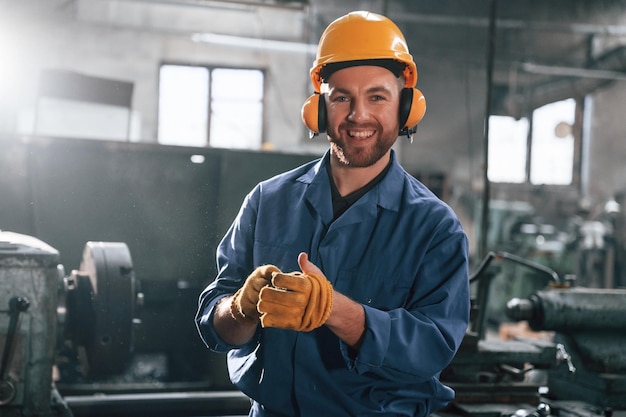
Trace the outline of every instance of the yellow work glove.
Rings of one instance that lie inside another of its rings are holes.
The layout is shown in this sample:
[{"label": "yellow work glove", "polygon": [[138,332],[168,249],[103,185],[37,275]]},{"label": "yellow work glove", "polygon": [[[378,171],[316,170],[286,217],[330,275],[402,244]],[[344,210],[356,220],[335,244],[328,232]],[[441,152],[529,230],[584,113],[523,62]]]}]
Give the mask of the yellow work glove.
[{"label": "yellow work glove", "polygon": [[275,265],[264,265],[256,268],[248,277],[241,288],[234,294],[230,309],[232,317],[241,322],[254,322],[259,320],[260,314],[257,309],[257,305],[259,298],[259,293],[262,288],[271,284],[272,274],[282,272]]},{"label": "yellow work glove", "polygon": [[305,274],[298,272],[290,273],[275,273],[272,279],[272,286],[268,286],[261,289],[257,308],[261,315],[261,326],[266,327],[273,327],[308,332],[323,325],[329,317],[332,308],[333,294],[333,286],[325,277],[314,274]]}]

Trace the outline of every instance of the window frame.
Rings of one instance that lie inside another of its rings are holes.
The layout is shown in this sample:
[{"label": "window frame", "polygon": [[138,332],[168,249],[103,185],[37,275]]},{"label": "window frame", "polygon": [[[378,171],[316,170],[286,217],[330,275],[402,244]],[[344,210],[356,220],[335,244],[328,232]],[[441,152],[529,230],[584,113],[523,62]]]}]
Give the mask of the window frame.
[{"label": "window frame", "polygon": [[[157,143],[161,144],[159,137],[160,100],[161,88],[161,68],[164,66],[177,66],[198,68],[202,68],[206,69],[208,73],[207,84],[207,94],[206,135],[203,148],[213,148],[210,144],[211,126],[213,98],[212,97],[212,75],[214,70],[248,70],[261,72],[263,79],[261,105],[262,112],[259,149],[263,148],[266,142],[267,114],[266,107],[268,82],[266,69],[261,67],[256,67],[208,64],[189,63],[174,61],[161,61],[158,68],[159,75],[157,81],[157,90],[156,135]],[[245,148],[231,148],[234,149],[254,149],[249,147]],[[182,145],[176,146],[192,146],[194,145]]]},{"label": "window frame", "polygon": [[[520,182],[494,181],[490,179],[489,182],[497,186],[508,187],[517,187],[521,189],[534,189],[539,187],[560,190],[574,189],[580,192],[584,186],[584,181],[583,177],[585,161],[588,156],[584,154],[585,142],[589,140],[584,136],[583,116],[588,105],[587,100],[583,97],[566,97],[561,100],[573,99],[575,101],[574,116],[574,121],[572,125],[573,146],[572,167],[572,178],[570,184],[534,183],[531,182],[531,172],[533,141],[533,112],[537,109],[532,109],[525,112],[518,119],[524,118],[528,119],[528,128],[526,140],[526,150],[524,180]],[[501,114],[490,114],[489,117],[494,116],[510,116]]]}]

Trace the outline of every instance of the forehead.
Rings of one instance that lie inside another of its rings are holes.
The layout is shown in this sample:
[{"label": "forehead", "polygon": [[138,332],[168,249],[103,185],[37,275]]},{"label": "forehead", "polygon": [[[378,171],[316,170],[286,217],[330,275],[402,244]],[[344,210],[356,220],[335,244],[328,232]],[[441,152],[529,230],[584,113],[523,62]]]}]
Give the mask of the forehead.
[{"label": "forehead", "polygon": [[334,72],[329,78],[328,85],[331,90],[334,88],[349,89],[366,89],[378,87],[388,88],[393,90],[403,85],[402,80],[394,75],[391,71],[379,66],[372,66],[364,65],[345,68]]}]

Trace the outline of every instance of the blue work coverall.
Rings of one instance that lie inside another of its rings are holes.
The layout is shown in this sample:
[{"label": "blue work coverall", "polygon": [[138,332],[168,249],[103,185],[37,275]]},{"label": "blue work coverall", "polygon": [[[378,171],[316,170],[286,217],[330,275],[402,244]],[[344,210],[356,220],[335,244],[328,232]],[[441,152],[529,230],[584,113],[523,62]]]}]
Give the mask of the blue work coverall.
[{"label": "blue work coverall", "polygon": [[[454,391],[439,381],[439,374],[453,358],[465,333],[469,318],[468,244],[459,221],[451,209],[400,166],[392,149],[392,164],[384,178],[334,221],[329,180],[325,166],[328,162],[328,153],[322,158],[258,184],[247,196],[234,222],[217,249],[218,277],[201,293],[196,321],[201,337],[209,349],[226,353],[231,381],[252,399],[251,416],[311,416],[316,417],[425,416],[443,407],[453,399]],[[234,293],[257,266],[271,263],[286,272],[298,270],[297,257],[300,252],[308,252],[310,260],[320,268],[336,290],[364,305],[366,328],[360,350],[353,352],[325,326],[308,332],[259,327],[254,338],[243,346],[230,345],[221,340],[212,326],[213,308],[220,298]]]}]

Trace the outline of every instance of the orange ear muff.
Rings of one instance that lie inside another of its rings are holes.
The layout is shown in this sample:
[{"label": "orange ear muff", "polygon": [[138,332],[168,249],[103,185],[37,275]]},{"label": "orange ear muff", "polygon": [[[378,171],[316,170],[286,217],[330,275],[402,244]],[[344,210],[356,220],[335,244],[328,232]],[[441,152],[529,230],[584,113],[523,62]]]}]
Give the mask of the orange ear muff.
[{"label": "orange ear muff", "polygon": [[314,135],[325,132],[327,122],[325,100],[324,95],[316,92],[316,93],[310,96],[305,102],[302,107],[301,113],[301,117],[304,124],[312,133]]},{"label": "orange ear muff", "polygon": [[426,101],[421,91],[415,88],[404,88],[401,93],[399,112],[399,125],[401,126],[400,131],[413,129],[422,119],[426,110]]}]

